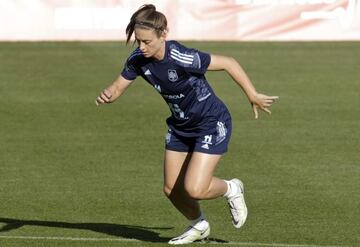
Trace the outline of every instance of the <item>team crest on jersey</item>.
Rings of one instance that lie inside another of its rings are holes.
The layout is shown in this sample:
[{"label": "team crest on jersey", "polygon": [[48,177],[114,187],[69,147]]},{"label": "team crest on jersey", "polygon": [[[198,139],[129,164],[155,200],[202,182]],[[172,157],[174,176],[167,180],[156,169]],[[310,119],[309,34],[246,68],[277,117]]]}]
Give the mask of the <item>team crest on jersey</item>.
[{"label": "team crest on jersey", "polygon": [[170,69],[168,71],[168,79],[172,82],[174,82],[178,80],[178,76],[176,70]]}]

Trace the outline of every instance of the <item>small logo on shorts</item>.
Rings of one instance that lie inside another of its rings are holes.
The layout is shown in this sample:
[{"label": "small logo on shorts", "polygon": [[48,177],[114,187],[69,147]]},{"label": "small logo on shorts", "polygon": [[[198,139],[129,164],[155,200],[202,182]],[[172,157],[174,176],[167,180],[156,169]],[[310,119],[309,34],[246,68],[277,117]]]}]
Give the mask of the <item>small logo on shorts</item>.
[{"label": "small logo on shorts", "polygon": [[212,145],[212,135],[205,135],[204,138],[203,142],[202,140],[203,145],[201,147],[205,149],[209,149],[209,145]]},{"label": "small logo on shorts", "polygon": [[176,70],[170,69],[168,71],[168,79],[172,82],[174,82],[178,80],[178,76]]},{"label": "small logo on shorts", "polygon": [[144,74],[145,75],[152,75],[151,71],[148,69],[147,69]]}]

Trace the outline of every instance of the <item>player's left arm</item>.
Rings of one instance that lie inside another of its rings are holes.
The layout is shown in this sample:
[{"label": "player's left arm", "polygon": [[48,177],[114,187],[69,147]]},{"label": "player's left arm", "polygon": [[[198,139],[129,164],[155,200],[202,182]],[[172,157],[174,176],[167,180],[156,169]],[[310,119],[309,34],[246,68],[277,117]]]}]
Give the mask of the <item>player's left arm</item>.
[{"label": "player's left arm", "polygon": [[245,72],[238,62],[234,58],[225,56],[211,54],[211,60],[207,70],[212,71],[216,71],[225,70],[239,86],[240,86],[247,96],[249,100],[252,105],[253,110],[256,120],[258,117],[258,113],[257,108],[259,108],[267,113],[271,114],[269,108],[276,99],[278,99],[278,96],[268,96],[257,92],[254,86]]}]

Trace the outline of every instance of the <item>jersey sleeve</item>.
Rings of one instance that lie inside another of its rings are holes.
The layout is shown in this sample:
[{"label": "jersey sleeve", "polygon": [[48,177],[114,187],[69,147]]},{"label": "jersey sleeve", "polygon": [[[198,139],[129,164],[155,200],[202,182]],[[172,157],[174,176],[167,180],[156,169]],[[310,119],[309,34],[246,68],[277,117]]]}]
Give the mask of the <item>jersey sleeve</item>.
[{"label": "jersey sleeve", "polygon": [[139,69],[137,65],[137,59],[140,55],[141,57],[141,52],[137,51],[139,50],[137,48],[129,57],[126,62],[122,71],[121,74],[124,78],[128,80],[132,80],[136,79],[137,76],[140,75]]},{"label": "jersey sleeve", "polygon": [[210,54],[199,51],[193,48],[194,56],[193,66],[189,67],[188,70],[190,72],[202,74],[205,74],[210,63],[211,59]]},{"label": "jersey sleeve", "polygon": [[171,46],[170,47],[170,56],[175,62],[183,67],[187,71],[191,73],[204,74],[205,74],[207,70],[211,60],[210,54],[196,50],[198,49],[186,48],[185,46],[178,44],[180,43],[176,43]]}]

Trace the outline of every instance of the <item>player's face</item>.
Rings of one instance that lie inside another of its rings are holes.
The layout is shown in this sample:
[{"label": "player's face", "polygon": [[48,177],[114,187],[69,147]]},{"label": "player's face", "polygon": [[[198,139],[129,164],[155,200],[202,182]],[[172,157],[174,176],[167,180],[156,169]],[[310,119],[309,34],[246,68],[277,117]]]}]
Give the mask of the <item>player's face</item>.
[{"label": "player's face", "polygon": [[165,52],[165,34],[164,34],[159,37],[156,34],[154,30],[150,29],[136,28],[135,31],[135,38],[138,44],[140,49],[143,53],[145,57],[153,57],[160,60],[164,58],[163,57]]}]

